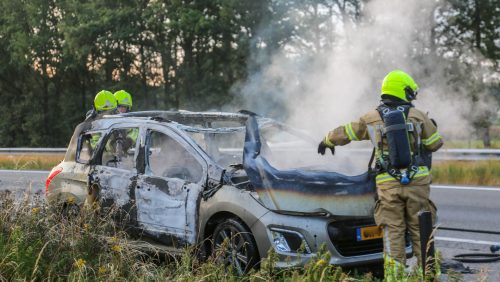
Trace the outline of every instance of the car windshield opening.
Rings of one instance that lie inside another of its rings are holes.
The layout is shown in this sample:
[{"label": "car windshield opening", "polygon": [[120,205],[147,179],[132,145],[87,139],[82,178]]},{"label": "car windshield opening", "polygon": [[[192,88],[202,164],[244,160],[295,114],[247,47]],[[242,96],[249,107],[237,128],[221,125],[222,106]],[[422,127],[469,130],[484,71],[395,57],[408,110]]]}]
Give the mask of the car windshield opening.
[{"label": "car windshield opening", "polygon": [[368,151],[364,156],[357,154],[355,155],[347,154],[345,148],[336,151],[341,152],[333,156],[329,151],[324,155],[319,155],[317,151],[318,142],[307,134],[290,128],[279,126],[272,126],[260,129],[261,143],[262,143],[261,154],[273,167],[279,170],[288,170],[295,169],[311,171],[324,171],[335,172],[350,175],[358,175],[366,172],[370,155]]},{"label": "car windshield opening", "polygon": [[242,164],[243,147],[244,143],[245,133],[243,129],[238,131],[216,132],[189,132],[189,134],[199,147],[203,150],[218,164],[223,167],[228,167],[229,165]]},{"label": "car windshield opening", "polygon": [[[322,156],[317,153],[317,142],[306,133],[278,124],[264,124],[259,127],[262,145],[260,154],[274,167],[279,170],[288,170],[295,169],[315,171],[327,171],[340,173],[348,175],[357,175],[366,172],[370,154],[368,150],[365,154],[360,154],[350,155],[346,149],[336,150],[340,152],[333,157],[328,150],[326,155]],[[202,149],[216,162],[223,167],[226,167],[233,164],[242,164],[243,149],[245,136],[244,127],[223,131],[219,130],[200,132],[187,132],[198,145]]]}]

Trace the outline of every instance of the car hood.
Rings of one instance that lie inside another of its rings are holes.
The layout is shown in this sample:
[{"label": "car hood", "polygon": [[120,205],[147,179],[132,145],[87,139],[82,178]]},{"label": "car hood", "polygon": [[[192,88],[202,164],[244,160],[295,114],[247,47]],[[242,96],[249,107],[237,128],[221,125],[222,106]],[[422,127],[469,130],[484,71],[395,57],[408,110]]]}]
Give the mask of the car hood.
[{"label": "car hood", "polygon": [[332,215],[341,216],[372,216],[375,200],[375,186],[374,175],[367,173],[357,176],[348,176],[332,172],[296,170],[277,170],[260,154],[261,144],[259,129],[255,116],[250,116],[246,123],[246,131],[243,158],[243,167],[262,202],[268,209],[278,211],[302,213],[311,213],[326,212]]}]

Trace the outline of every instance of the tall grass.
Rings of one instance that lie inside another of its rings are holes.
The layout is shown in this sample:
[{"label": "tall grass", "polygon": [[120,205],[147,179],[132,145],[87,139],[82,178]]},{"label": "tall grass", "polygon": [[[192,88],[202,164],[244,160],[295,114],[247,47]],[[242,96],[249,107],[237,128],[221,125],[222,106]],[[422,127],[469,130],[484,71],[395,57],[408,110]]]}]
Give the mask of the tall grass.
[{"label": "tall grass", "polygon": [[[345,272],[340,268],[329,264],[330,255],[323,246],[316,256],[302,269],[279,269],[275,267],[277,256],[272,249],[262,262],[260,269],[252,271],[243,277],[239,277],[231,270],[218,263],[218,258],[224,251],[211,256],[202,262],[192,249],[186,249],[182,255],[162,259],[158,252],[146,253],[133,247],[127,235],[120,226],[114,223],[110,216],[100,216],[92,211],[83,211],[72,217],[68,218],[40,203],[18,203],[6,198],[0,198],[0,281],[46,281],[59,280],[84,281],[242,281],[381,281],[370,273],[358,275]],[[420,275],[401,273],[399,281],[421,281]]]},{"label": "tall grass", "polygon": [[59,154],[36,154],[20,155],[16,154],[8,155],[0,154],[0,169],[7,169],[30,170],[49,170],[56,165],[61,162],[64,156]]},{"label": "tall grass", "polygon": [[476,185],[483,185],[500,186],[500,161],[489,160],[487,161],[441,161],[433,163],[432,172],[432,178],[434,183],[445,184]]}]

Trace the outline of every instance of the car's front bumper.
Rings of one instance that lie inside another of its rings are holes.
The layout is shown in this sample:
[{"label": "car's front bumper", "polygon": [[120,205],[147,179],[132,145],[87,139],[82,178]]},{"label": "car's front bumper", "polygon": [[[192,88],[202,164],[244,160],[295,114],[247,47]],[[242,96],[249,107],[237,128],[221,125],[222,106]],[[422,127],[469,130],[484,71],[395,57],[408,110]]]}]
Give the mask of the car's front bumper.
[{"label": "car's front bumper", "polygon": [[[377,240],[379,242],[369,242],[368,246],[365,242],[357,243],[356,238],[351,238],[352,235],[348,232],[340,232],[339,237],[335,237],[328,229],[331,224],[339,221],[327,216],[304,216],[274,213],[270,211],[260,218],[251,228],[258,245],[261,257],[266,257],[269,249],[273,248],[277,255],[277,261],[275,262],[277,267],[288,267],[303,266],[313,257],[319,254],[322,248],[330,253],[331,257],[329,263],[335,265],[346,267],[383,263],[383,251],[381,239]],[[277,245],[274,241],[285,236],[276,236],[277,233],[287,233],[296,234],[297,242],[290,244],[297,246],[299,238],[304,246],[298,251],[294,247],[289,248],[296,250],[284,251],[282,247]],[[343,229],[345,231],[350,228],[355,230],[356,226],[368,225],[373,223],[370,219],[356,220],[355,219],[349,220],[344,219],[340,222],[344,222],[349,226]],[[408,243],[406,249],[407,256],[412,256],[411,246]]]}]

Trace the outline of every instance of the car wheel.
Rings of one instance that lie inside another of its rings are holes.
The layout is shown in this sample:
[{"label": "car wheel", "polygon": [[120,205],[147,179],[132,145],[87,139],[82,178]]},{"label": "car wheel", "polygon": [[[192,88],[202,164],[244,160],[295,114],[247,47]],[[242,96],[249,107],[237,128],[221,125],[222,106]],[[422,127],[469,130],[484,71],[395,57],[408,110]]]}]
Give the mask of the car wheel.
[{"label": "car wheel", "polygon": [[213,253],[216,257],[217,260],[227,266],[231,265],[238,275],[243,275],[252,269],[257,267],[259,262],[259,256],[257,246],[251,232],[239,221],[233,218],[229,218],[218,224],[213,233]]},{"label": "car wheel", "polygon": [[80,213],[80,207],[77,205],[73,203],[68,203],[64,204],[61,211],[61,215],[65,218],[68,219],[72,219],[77,217]]}]

